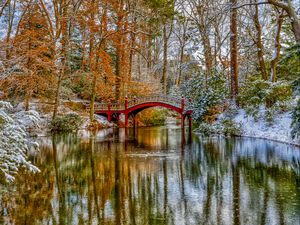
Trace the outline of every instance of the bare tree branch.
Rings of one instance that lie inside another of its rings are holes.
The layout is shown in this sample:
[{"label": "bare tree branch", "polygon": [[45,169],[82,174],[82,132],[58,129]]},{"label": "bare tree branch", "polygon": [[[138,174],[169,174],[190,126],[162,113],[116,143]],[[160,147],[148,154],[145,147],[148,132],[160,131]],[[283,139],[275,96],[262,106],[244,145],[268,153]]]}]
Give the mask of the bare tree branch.
[{"label": "bare tree branch", "polygon": [[6,1],[2,7],[1,5],[0,13],[0,17],[1,17],[5,8],[10,2],[10,0],[6,0]]},{"label": "bare tree branch", "polygon": [[271,4],[268,2],[255,2],[251,3],[246,3],[241,5],[233,6],[232,5],[231,9],[237,9],[247,6],[260,5],[267,4]]}]

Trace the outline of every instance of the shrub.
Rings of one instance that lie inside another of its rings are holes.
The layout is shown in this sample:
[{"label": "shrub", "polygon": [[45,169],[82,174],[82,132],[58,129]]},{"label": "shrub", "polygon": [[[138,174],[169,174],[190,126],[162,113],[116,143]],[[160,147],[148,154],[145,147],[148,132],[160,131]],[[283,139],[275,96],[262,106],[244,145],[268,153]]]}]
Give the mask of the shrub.
[{"label": "shrub", "polygon": [[292,95],[292,89],[291,85],[287,82],[282,81],[273,83],[269,81],[263,81],[265,80],[251,78],[246,81],[244,85],[241,89],[238,97],[241,105],[246,106],[259,106],[259,105],[264,103],[268,100],[274,103],[278,102],[281,103],[290,100],[290,99]]},{"label": "shrub", "polygon": [[283,81],[278,81],[280,82],[271,83],[269,88],[267,91],[267,97],[266,95],[267,100],[268,100],[275,104],[275,103],[284,104],[285,102],[290,100],[292,96],[292,87],[290,83]]},{"label": "shrub", "polygon": [[231,119],[231,120],[238,115],[239,111],[238,112],[238,108],[235,104],[231,104],[227,106],[226,107],[226,111],[225,109],[224,114],[225,118]]},{"label": "shrub", "polygon": [[50,131],[54,133],[65,132],[72,132],[77,131],[82,123],[81,119],[79,115],[75,113],[70,113],[66,115],[61,117],[58,117],[51,122],[50,127]]},{"label": "shrub", "polygon": [[202,122],[196,130],[198,132],[199,132],[204,135],[209,136],[213,134],[215,134],[215,130],[213,129],[213,125],[205,122]]},{"label": "shrub", "polygon": [[227,94],[226,84],[223,74],[213,74],[207,77],[203,74],[197,74],[191,78],[191,79],[184,83],[181,89],[185,97],[192,99],[193,119],[196,121],[206,121],[206,119],[213,121],[213,119],[219,111],[218,106],[223,103]]},{"label": "shrub", "polygon": [[267,92],[269,88],[269,83],[270,82],[259,79],[249,78],[251,79],[246,80],[243,86],[240,90],[238,97],[239,102],[241,106],[250,107],[259,107],[259,105],[263,104],[266,102]]},{"label": "shrub", "polygon": [[78,97],[85,99],[90,99],[91,82],[90,82],[89,78],[90,74],[85,72],[76,72],[72,77],[72,79],[68,85],[74,93],[78,95]]},{"label": "shrub", "polygon": [[200,124],[197,130],[199,132],[203,134],[208,136],[213,135],[218,135],[233,136],[237,136],[242,134],[242,128],[241,124],[236,124],[233,120],[229,119],[223,119],[218,122],[212,125],[205,122]]},{"label": "shrub", "polygon": [[220,122],[219,133],[228,136],[237,136],[242,134],[242,131],[241,124],[236,124],[233,120],[227,119],[225,119]]},{"label": "shrub", "polygon": [[81,102],[68,102],[64,103],[64,107],[65,106],[69,108],[73,111],[77,111],[75,112],[82,111],[80,112],[84,111],[85,108],[83,103]]},{"label": "shrub", "polygon": [[297,44],[285,49],[282,59],[279,61],[277,70],[278,74],[277,73],[278,78],[282,78],[291,81],[296,79],[299,78],[300,74],[299,67],[300,69],[300,44]]},{"label": "shrub", "polygon": [[270,124],[272,124],[274,121],[274,115],[275,111],[272,109],[274,108],[270,109],[267,109],[265,113],[265,120]]},{"label": "shrub", "polygon": [[[238,98],[240,105],[245,108],[247,114],[253,116],[256,120],[258,117],[259,109],[260,105],[264,104],[273,111],[276,109],[276,111],[281,110],[286,110],[287,106],[287,102],[291,99],[292,95],[292,87],[290,83],[283,81],[273,83],[269,81],[265,81],[260,79],[251,78],[245,81],[245,85],[241,88]],[[266,115],[270,120],[271,113],[270,115]]]}]

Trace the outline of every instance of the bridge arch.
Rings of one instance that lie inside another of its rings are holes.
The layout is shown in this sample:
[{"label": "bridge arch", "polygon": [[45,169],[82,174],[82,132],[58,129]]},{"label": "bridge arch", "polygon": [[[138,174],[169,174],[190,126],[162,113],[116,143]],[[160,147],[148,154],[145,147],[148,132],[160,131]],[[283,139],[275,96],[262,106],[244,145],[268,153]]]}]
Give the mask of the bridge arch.
[{"label": "bridge arch", "polygon": [[175,111],[180,114],[182,113],[182,109],[172,105],[166,104],[168,103],[156,102],[148,102],[146,103],[142,103],[134,106],[130,108],[128,108],[128,112],[129,116],[131,114],[137,115],[136,114],[146,109],[154,107],[161,107]]}]

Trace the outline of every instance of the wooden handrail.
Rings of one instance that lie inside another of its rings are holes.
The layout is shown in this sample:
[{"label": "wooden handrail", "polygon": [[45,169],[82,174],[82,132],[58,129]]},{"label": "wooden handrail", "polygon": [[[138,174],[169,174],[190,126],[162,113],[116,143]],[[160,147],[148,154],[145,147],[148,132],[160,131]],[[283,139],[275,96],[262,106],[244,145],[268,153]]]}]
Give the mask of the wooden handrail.
[{"label": "wooden handrail", "polygon": [[[176,107],[181,108],[182,106],[182,99],[174,97],[175,96],[156,95],[156,96],[143,97],[139,98],[135,98],[131,100],[128,100],[128,108],[134,107],[134,106],[146,103],[157,102],[168,104]],[[125,106],[124,102],[120,102],[112,103],[108,102],[100,103],[96,103],[95,106],[95,110],[108,110],[108,105],[110,105],[110,110],[124,110]],[[187,111],[190,107],[190,101],[184,101],[184,107]]]}]

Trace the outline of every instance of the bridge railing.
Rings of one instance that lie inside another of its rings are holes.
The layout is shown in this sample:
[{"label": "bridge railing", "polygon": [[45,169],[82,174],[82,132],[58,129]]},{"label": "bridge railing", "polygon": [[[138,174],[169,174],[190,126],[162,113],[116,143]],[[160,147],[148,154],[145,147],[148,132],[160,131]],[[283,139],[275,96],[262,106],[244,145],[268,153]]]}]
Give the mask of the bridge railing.
[{"label": "bridge railing", "polygon": [[95,110],[107,110],[108,108],[108,103],[95,103]]},{"label": "bridge railing", "polygon": [[[180,108],[182,107],[182,103],[183,99],[179,99],[171,96],[157,95],[158,96],[153,96],[147,97],[137,98],[130,100],[128,100],[127,107],[130,108],[137,105],[145,103],[155,102],[159,102],[171,105]],[[103,103],[95,103],[95,110],[124,110],[125,108],[125,102],[119,103],[121,102],[115,102],[111,103],[109,102],[105,102]],[[184,103],[185,110],[188,110],[190,107],[190,102],[187,100],[185,100]]]},{"label": "bridge railing", "polygon": [[114,110],[124,110],[125,106],[124,108],[124,104],[118,103],[111,103],[105,102],[107,103],[96,103],[95,106],[95,110],[109,110],[107,109]]},{"label": "bridge railing", "polygon": [[125,108],[124,105],[125,104],[117,103],[112,103],[110,104],[111,110],[123,110]]},{"label": "bridge railing", "polygon": [[128,101],[128,107],[132,107],[136,105],[143,104],[141,103],[156,102],[160,102],[175,106],[176,107],[180,108],[181,106],[181,100],[173,97],[167,96],[159,96],[159,95],[157,96],[145,97],[133,99],[133,100]]}]

